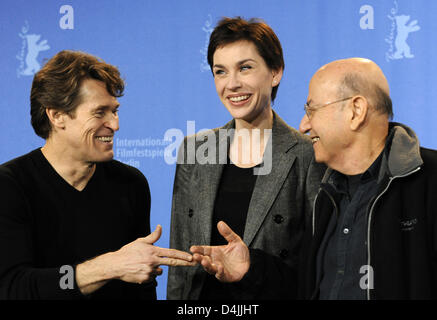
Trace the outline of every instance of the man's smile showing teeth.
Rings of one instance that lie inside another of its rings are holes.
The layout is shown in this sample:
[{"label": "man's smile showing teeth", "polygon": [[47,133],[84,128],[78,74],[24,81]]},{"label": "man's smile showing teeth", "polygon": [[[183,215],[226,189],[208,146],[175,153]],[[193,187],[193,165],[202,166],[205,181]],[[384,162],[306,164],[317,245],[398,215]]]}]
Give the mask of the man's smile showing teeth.
[{"label": "man's smile showing teeth", "polygon": [[318,136],[312,138],[312,142],[313,144],[321,139],[319,138],[321,137],[316,137]]},{"label": "man's smile showing teeth", "polygon": [[229,97],[229,101],[230,100],[233,102],[239,102],[245,100],[246,100],[251,96],[249,95],[239,95],[241,96],[237,96]]},{"label": "man's smile showing teeth", "polygon": [[113,137],[111,136],[99,136],[101,137],[96,137],[97,140],[104,142],[112,142]]}]

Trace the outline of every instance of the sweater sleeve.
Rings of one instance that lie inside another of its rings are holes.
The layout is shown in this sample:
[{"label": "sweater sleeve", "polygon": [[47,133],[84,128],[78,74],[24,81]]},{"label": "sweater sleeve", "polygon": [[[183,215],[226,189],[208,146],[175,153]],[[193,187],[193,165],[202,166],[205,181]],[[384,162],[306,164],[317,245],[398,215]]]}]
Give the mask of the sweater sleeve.
[{"label": "sweater sleeve", "polygon": [[135,183],[131,184],[133,197],[132,200],[134,204],[135,210],[135,216],[137,232],[137,237],[145,237],[150,234],[151,230],[150,225],[151,196],[149,185],[147,180],[145,176],[137,169],[135,169],[136,175]]},{"label": "sweater sleeve", "polygon": [[[134,169],[136,173],[137,177],[135,178],[136,183],[131,185],[133,188],[132,193],[134,197],[132,201],[134,202],[135,218],[135,227],[137,231],[136,237],[145,237],[151,233],[150,222],[151,199],[151,195],[149,186],[148,182],[146,178],[138,169]],[[156,289],[157,283],[155,279],[153,281],[142,284],[141,287],[139,298],[143,300],[156,300],[157,296],[156,293]]]},{"label": "sweater sleeve", "polygon": [[[35,254],[32,243],[32,217],[29,204],[23,192],[11,175],[7,172],[5,168],[0,168],[0,258],[0,299],[78,299],[83,297],[76,285],[73,271],[70,282],[74,282],[73,289],[62,289],[60,283],[66,273],[61,273],[61,266],[54,266],[50,268],[36,268],[34,260]],[[70,262],[66,262],[66,265],[73,264]]]}]

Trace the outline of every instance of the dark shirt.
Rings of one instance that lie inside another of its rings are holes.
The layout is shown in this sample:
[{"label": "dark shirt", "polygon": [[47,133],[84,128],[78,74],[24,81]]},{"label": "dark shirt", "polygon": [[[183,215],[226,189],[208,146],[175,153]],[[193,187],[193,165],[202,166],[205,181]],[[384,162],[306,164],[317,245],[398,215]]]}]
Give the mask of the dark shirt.
[{"label": "dark shirt", "polygon": [[[217,229],[217,224],[220,220],[226,222],[234,232],[243,238],[247,214],[257,176],[253,174],[253,168],[241,168],[236,166],[228,161],[223,170],[221,179],[214,206],[212,234],[211,237],[211,245],[224,245],[228,243],[219,233]],[[207,300],[230,299],[229,288],[228,284],[219,282],[214,276],[208,274],[200,296],[200,300]]]},{"label": "dark shirt", "polygon": [[[114,160],[96,164],[96,169],[84,190],[78,191],[66,182],[53,168],[38,148],[28,154],[0,166],[0,299],[79,299],[84,298],[74,283],[74,289],[60,289],[60,268],[64,265],[75,265],[102,254],[119,249],[126,244],[150,233],[149,219],[150,207],[150,194],[147,181],[140,171]],[[92,299],[156,299],[155,283],[141,285],[128,283],[117,280],[110,280],[107,284],[85,298]]]},{"label": "dark shirt", "polygon": [[322,184],[322,188],[329,192],[336,203],[337,208],[337,214],[333,213],[319,251],[317,259],[318,269],[321,274],[320,293],[319,299],[365,300],[367,292],[365,287],[360,288],[360,281],[364,275],[362,267],[367,264],[367,217],[369,206],[376,194],[378,183],[378,176],[384,152],[383,151],[370,167],[362,174],[351,176],[347,176],[335,171],[332,175],[328,184]]}]

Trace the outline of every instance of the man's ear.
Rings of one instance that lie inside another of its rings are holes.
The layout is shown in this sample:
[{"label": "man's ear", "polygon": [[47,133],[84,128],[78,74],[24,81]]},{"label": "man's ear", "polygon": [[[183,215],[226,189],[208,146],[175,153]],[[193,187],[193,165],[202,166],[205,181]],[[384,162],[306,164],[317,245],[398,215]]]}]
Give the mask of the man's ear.
[{"label": "man's ear", "polygon": [[360,129],[365,122],[368,114],[369,107],[369,103],[367,99],[365,97],[358,95],[359,96],[355,96],[352,100],[351,105],[352,116],[350,120],[350,126],[351,130],[356,131]]},{"label": "man's ear", "polygon": [[272,70],[273,79],[272,80],[272,87],[278,86],[282,78],[283,73],[283,69],[281,68],[277,70]]},{"label": "man's ear", "polygon": [[61,130],[65,129],[65,118],[67,114],[58,110],[51,108],[46,108],[45,111],[48,118],[53,128],[55,128]]}]

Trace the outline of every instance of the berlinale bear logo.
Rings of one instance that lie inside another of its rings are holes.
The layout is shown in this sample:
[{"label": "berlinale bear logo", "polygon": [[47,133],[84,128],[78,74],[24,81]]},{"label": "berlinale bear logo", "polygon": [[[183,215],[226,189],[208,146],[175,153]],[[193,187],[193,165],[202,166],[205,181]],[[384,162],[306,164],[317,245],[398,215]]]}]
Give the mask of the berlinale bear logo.
[{"label": "berlinale bear logo", "polygon": [[50,47],[47,43],[47,40],[40,41],[41,35],[35,34],[28,34],[29,28],[27,21],[26,20],[26,25],[22,29],[21,33],[18,35],[23,39],[21,53],[17,55],[17,59],[21,61],[20,66],[17,71],[18,76],[25,75],[27,76],[35,74],[41,67],[40,63],[36,60],[40,52],[50,49]]},{"label": "berlinale bear logo", "polygon": [[417,20],[414,20],[409,23],[410,17],[409,15],[402,14],[398,14],[398,5],[397,1],[394,1],[394,6],[391,8],[390,13],[387,17],[391,20],[391,25],[390,34],[384,40],[390,45],[389,49],[386,53],[386,60],[388,61],[396,59],[410,58],[414,58],[414,56],[411,52],[411,48],[407,43],[407,39],[410,33],[420,30],[420,27]]},{"label": "berlinale bear logo", "polygon": [[[40,70],[41,66],[37,59],[40,52],[51,49],[46,40],[40,40],[42,35],[36,34],[28,34],[29,28],[29,24],[25,20],[25,24],[18,35],[22,40],[22,44],[20,53],[16,57],[20,62],[19,68],[17,70],[17,76],[31,76]],[[74,11],[72,6],[68,5],[64,5],[60,7],[59,13],[64,15],[59,19],[59,27],[64,30],[74,30]]]},{"label": "berlinale bear logo", "polygon": [[406,15],[400,15],[395,17],[397,29],[397,34],[395,42],[396,51],[393,56],[394,59],[402,59],[403,57],[408,58],[412,58],[415,56],[411,52],[410,47],[406,41],[409,33],[414,32],[420,30],[420,26],[417,25],[417,20],[412,20],[407,26],[410,16]]}]

